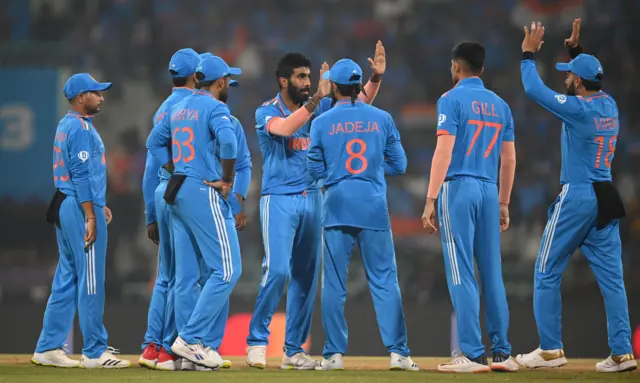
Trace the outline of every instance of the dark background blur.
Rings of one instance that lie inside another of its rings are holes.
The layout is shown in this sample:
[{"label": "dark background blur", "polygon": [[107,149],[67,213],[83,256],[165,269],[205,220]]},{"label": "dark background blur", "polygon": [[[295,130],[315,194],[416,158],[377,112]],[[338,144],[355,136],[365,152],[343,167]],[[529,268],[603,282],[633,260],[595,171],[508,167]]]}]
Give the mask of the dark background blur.
[{"label": "dark background blur", "polygon": [[[435,141],[435,104],[440,95],[450,89],[450,51],[458,41],[476,39],[487,47],[484,83],[508,102],[515,118],[518,162],[511,208],[511,229],[502,236],[502,260],[512,319],[510,335],[515,352],[527,352],[536,347],[537,337],[531,308],[533,269],[548,207],[559,191],[560,122],[524,96],[520,78],[522,26],[534,20],[546,23],[546,37],[537,65],[546,84],[561,92],[563,75],[553,69],[554,62],[568,59],[563,47],[574,17],[582,17],[581,44],[600,58],[605,71],[605,90],[618,101],[621,130],[613,167],[614,179],[627,205],[628,217],[622,221],[623,258],[633,327],[640,322],[640,263],[639,178],[633,166],[640,159],[639,58],[638,52],[640,0],[189,0],[0,0],[0,163],[4,175],[0,180],[0,328],[4,338],[0,352],[33,352],[57,259],[55,232],[44,220],[44,210],[54,188],[51,179],[51,148],[56,124],[68,107],[60,89],[72,72],[90,72],[97,80],[115,83],[95,121],[107,149],[108,173],[108,203],[115,218],[109,228],[106,323],[112,345],[126,352],[137,352],[145,330],[148,299],[156,270],[157,249],[146,237],[141,184],[146,150],[144,145],[155,110],[172,89],[166,67],[173,52],[183,47],[212,52],[244,70],[240,87],[231,91],[229,103],[232,112],[243,123],[253,159],[253,177],[246,208],[252,222],[240,236],[244,273],[232,296],[232,314],[251,312],[259,283],[262,252],[258,210],[260,192],[261,158],[254,128],[254,109],[278,91],[274,68],[282,54],[300,50],[314,62],[312,83],[316,83],[319,64],[350,56],[368,72],[367,57],[372,57],[376,40],[383,40],[387,54],[387,71],[375,105],[393,113],[410,162],[405,176],[388,180],[399,276],[409,329],[409,344],[415,355],[446,355],[449,351],[449,320],[451,313],[439,238],[426,236],[419,225]],[[608,353],[602,300],[587,261],[578,252],[563,277],[565,349],[570,356],[602,356]],[[386,354],[377,335],[366,279],[358,256],[352,262],[347,313],[351,332],[350,352],[354,354]],[[323,345],[320,316],[315,316],[311,350],[317,354]]]}]

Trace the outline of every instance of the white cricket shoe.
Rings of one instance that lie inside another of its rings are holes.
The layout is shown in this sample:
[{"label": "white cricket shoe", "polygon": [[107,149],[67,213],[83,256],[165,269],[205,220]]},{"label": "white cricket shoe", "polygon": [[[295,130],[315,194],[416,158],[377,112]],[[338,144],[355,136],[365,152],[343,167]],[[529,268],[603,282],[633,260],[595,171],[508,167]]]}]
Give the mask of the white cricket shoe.
[{"label": "white cricket shoe", "polygon": [[516,372],[519,370],[519,366],[515,359],[510,356],[503,353],[495,353],[493,356],[491,365],[490,366],[491,370],[497,372]]},{"label": "white cricket shoe", "polygon": [[390,357],[390,365],[389,370],[394,371],[419,371],[418,365],[414,362],[412,360],[409,356],[405,357],[396,353],[391,352]]},{"label": "white cricket shoe", "polygon": [[181,363],[181,371],[215,371],[214,369],[194,364],[193,362],[186,360],[188,359],[181,358],[182,362]]},{"label": "white cricket shoe", "polygon": [[201,344],[187,344],[179,335],[171,347],[173,353],[198,365],[214,369],[218,369],[222,363],[222,360],[217,352],[205,350]]},{"label": "white cricket shoe", "polygon": [[[230,360],[222,359],[222,363],[219,368],[225,369],[229,369],[232,367],[232,363]],[[207,346],[206,348],[205,346],[205,351],[209,352],[211,351],[215,352],[222,358],[216,351],[211,348],[212,347]],[[203,371],[201,370],[196,367],[197,372],[198,371]]]},{"label": "white cricket shoe", "polygon": [[246,362],[248,366],[257,368],[262,369],[266,368],[267,363],[266,362],[266,346],[249,346],[246,350],[247,355]]},{"label": "white cricket shoe", "polygon": [[522,366],[529,368],[551,368],[565,366],[567,362],[563,349],[543,350],[539,348],[530,353],[517,355],[516,362]]},{"label": "white cricket shoe", "polygon": [[323,370],[342,371],[344,370],[343,363],[343,358],[342,354],[333,354],[327,359],[323,358],[318,364],[315,368],[315,370]]},{"label": "white cricket shoe", "polygon": [[285,354],[281,365],[281,369],[286,370],[315,370],[318,364],[317,362],[304,352],[300,352],[290,357]]},{"label": "white cricket shoe", "polygon": [[95,368],[120,369],[130,367],[131,363],[130,361],[116,357],[115,354],[119,353],[118,351],[110,347],[105,351],[104,351],[100,357],[92,359],[83,354],[81,358],[80,364],[82,368],[92,369]]},{"label": "white cricket shoe", "polygon": [[48,366],[66,368],[75,368],[80,367],[80,362],[69,358],[63,349],[55,349],[40,353],[34,353],[31,359],[31,363],[42,366]]},{"label": "white cricket shoe", "polygon": [[466,356],[462,354],[463,355],[454,355],[453,359],[450,362],[438,365],[438,371],[442,372],[461,373],[479,373],[490,372],[491,370],[489,366],[481,363],[478,363],[470,359]]},{"label": "white cricket shoe", "polygon": [[637,364],[634,358],[633,354],[624,354],[622,355],[610,356],[606,359],[596,364],[595,368],[597,372],[623,372],[632,371],[637,369]]}]

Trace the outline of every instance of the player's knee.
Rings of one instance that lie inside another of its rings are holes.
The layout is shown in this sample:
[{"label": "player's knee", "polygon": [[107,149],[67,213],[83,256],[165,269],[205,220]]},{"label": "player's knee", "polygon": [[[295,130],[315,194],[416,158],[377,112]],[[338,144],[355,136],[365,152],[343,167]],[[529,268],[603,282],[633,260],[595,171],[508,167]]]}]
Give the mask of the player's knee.
[{"label": "player's knee", "polygon": [[556,287],[560,285],[562,274],[552,271],[541,272],[538,270],[536,270],[535,277],[535,287],[538,288]]},{"label": "player's knee", "polygon": [[280,283],[285,284],[287,279],[289,275],[289,268],[285,265],[271,265],[266,267],[265,268],[265,272],[269,280],[274,283]]}]

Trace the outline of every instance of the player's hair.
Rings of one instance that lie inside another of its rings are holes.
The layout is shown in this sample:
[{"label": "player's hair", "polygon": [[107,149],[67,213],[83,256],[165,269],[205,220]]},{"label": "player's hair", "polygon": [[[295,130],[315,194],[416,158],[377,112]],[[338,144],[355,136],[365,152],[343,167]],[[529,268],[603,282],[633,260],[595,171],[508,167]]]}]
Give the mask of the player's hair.
[{"label": "player's hair", "polygon": [[197,90],[198,89],[206,89],[210,87],[213,83],[215,81],[202,81],[205,77],[205,75],[201,72],[196,72],[196,78],[198,81],[196,85]]},{"label": "player's hair", "polygon": [[463,61],[469,72],[474,75],[480,75],[484,64],[486,54],[485,49],[480,43],[473,41],[466,41],[460,43],[453,48],[452,55],[453,60],[458,62]]},{"label": "player's hair", "polygon": [[[175,76],[172,80],[173,86],[178,87],[182,87],[186,85],[187,83],[188,77],[179,77],[175,78]],[[177,72],[173,70],[169,70],[172,76],[176,74],[177,74]]]},{"label": "player's hair", "polygon": [[603,88],[602,87],[603,74],[599,73],[596,76],[597,81],[593,81],[582,79],[582,82],[585,88],[585,90],[590,91],[599,91]]},{"label": "player's hair", "polygon": [[276,72],[276,77],[280,88],[282,88],[279,79],[283,77],[290,80],[293,74],[294,70],[298,68],[305,67],[311,68],[311,62],[307,57],[300,53],[288,53],[282,57],[278,64]]},{"label": "player's hair", "polygon": [[[358,98],[360,92],[363,92],[363,86],[359,83],[357,84],[336,84],[338,92],[343,96],[350,96],[352,105],[353,105]],[[360,76],[358,75],[353,75],[351,79],[358,80],[353,76]]]}]

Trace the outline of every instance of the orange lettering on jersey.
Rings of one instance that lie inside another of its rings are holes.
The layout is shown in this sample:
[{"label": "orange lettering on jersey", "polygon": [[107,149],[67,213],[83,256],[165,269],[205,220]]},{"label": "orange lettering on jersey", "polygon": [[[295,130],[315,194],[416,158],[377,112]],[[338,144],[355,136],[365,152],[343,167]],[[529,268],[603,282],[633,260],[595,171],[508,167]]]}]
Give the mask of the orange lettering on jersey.
[{"label": "orange lettering on jersey", "polygon": [[499,117],[499,116],[495,111],[495,105],[493,104],[492,103],[489,107],[489,103],[481,102],[473,100],[472,105],[472,109],[475,114],[480,114],[488,116]]},{"label": "orange lettering on jersey", "polygon": [[594,117],[594,122],[596,126],[596,131],[605,130],[614,130],[618,127],[618,123],[617,118],[598,118]]},{"label": "orange lettering on jersey", "polygon": [[341,133],[345,134],[352,133],[367,133],[380,132],[380,129],[378,125],[377,121],[366,121],[366,127],[364,121],[347,121],[343,123],[332,124],[332,128],[328,135],[333,135]]},{"label": "orange lettering on jersey", "polygon": [[308,137],[293,137],[289,139],[289,143],[288,146],[290,150],[299,151],[307,151],[310,144],[310,138]]},{"label": "orange lettering on jersey", "polygon": [[198,121],[198,110],[196,109],[191,109],[187,110],[187,112],[188,117],[186,118],[189,120],[193,120]]}]

